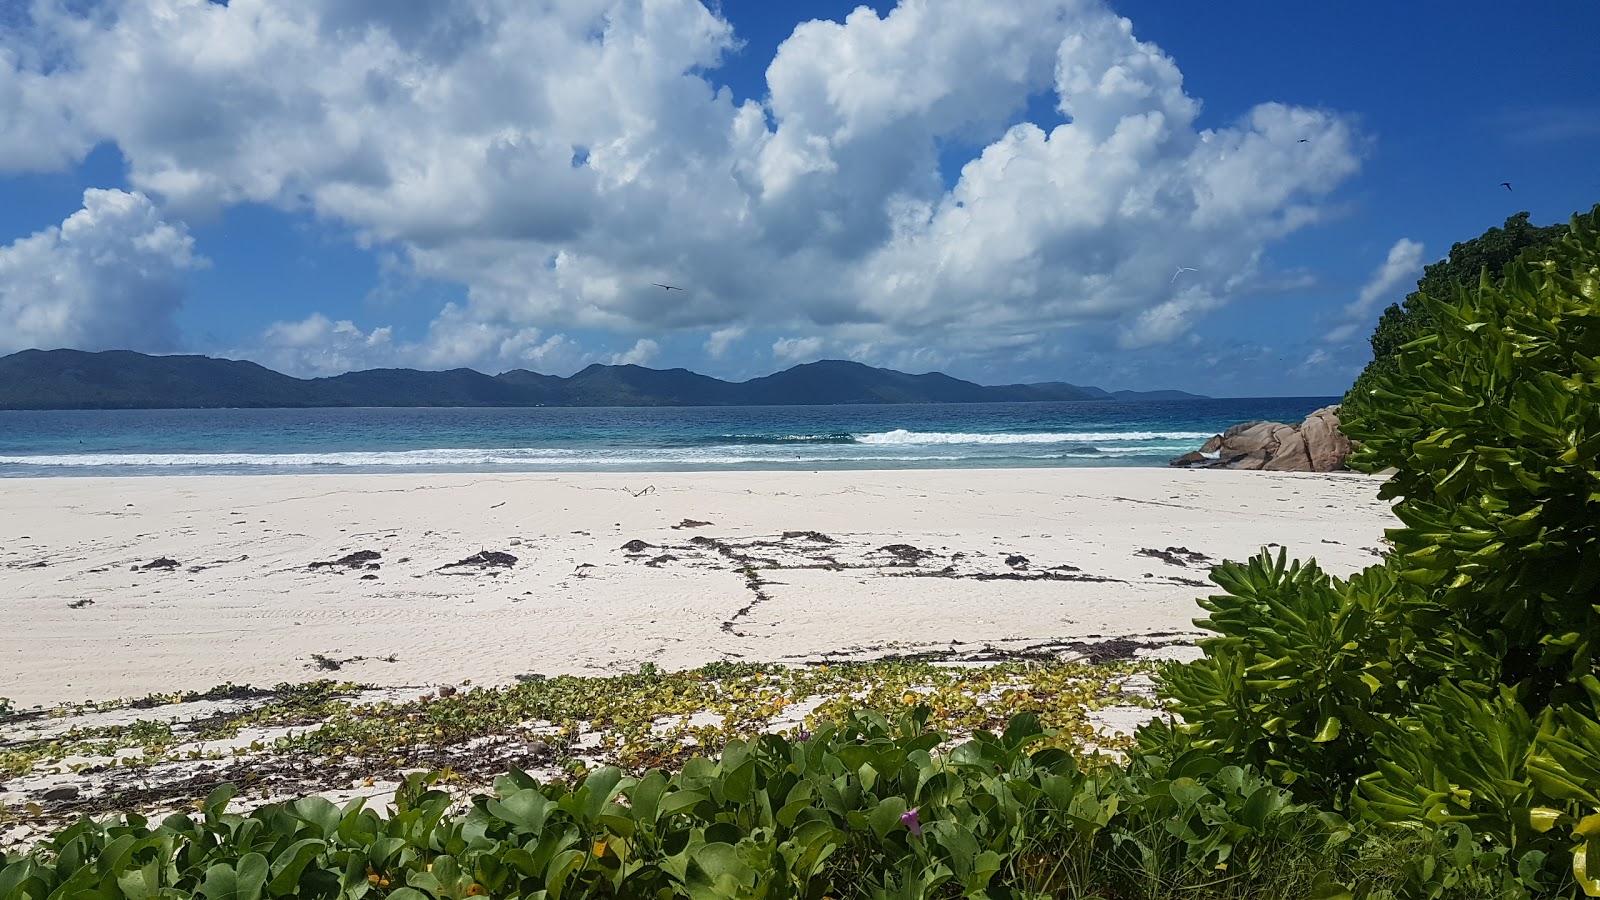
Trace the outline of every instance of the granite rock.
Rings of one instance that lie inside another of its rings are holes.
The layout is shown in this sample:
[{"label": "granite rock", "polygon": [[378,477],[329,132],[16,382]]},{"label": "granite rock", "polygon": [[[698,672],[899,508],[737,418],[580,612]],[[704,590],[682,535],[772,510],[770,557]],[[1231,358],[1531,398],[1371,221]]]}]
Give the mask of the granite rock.
[{"label": "granite rock", "polygon": [[1344,470],[1353,443],[1340,432],[1339,405],[1317,409],[1298,424],[1257,421],[1240,423],[1207,440],[1200,450],[1188,453],[1173,459],[1170,465],[1193,468],[1233,468],[1251,470],[1299,472],[1327,472]]}]

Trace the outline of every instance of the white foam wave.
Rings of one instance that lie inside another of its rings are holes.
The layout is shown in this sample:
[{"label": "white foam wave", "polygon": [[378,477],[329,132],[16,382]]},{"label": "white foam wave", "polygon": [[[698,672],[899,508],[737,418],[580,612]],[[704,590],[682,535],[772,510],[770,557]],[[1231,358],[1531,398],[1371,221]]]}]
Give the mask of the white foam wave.
[{"label": "white foam wave", "polygon": [[[777,453],[733,455],[703,452],[670,454],[566,452],[555,456],[427,451],[383,453],[263,454],[139,454],[0,457],[0,465],[33,468],[72,468],[191,469],[199,471],[271,469],[491,467],[532,468],[578,468],[632,466],[717,466],[786,463],[953,461],[978,458],[969,455],[891,454],[818,454],[802,455]],[[1009,454],[995,458],[1050,459],[1055,454]],[[1093,453],[1059,455],[1093,457]]]},{"label": "white foam wave", "polygon": [[556,460],[569,461],[577,457],[576,452],[565,450],[517,449],[501,450],[474,449],[427,449],[404,451],[284,453],[278,454],[241,453],[103,454],[73,454],[26,456],[0,456],[0,465],[113,467],[264,467],[486,465]]},{"label": "white foam wave", "polygon": [[[0,466],[36,471],[42,469],[112,469],[223,471],[286,471],[310,469],[479,468],[555,469],[673,466],[725,466],[777,464],[990,460],[1117,457],[1168,454],[1191,445],[1146,443],[1135,446],[1105,446],[1086,435],[1016,435],[965,435],[930,433],[944,440],[864,440],[856,444],[803,443],[770,445],[726,445],[691,448],[443,448],[391,451],[325,451],[282,453],[120,453],[0,456]],[[1032,445],[1065,442],[1072,445],[1062,449],[1003,445]],[[1127,436],[1119,433],[1118,440],[1157,440]]]},{"label": "white foam wave", "polygon": [[1213,432],[1138,431],[1130,432],[1107,432],[1017,433],[914,432],[902,429],[856,436],[856,443],[874,445],[930,444],[1025,444],[1070,443],[1093,444],[1108,442],[1205,439],[1213,436]]}]

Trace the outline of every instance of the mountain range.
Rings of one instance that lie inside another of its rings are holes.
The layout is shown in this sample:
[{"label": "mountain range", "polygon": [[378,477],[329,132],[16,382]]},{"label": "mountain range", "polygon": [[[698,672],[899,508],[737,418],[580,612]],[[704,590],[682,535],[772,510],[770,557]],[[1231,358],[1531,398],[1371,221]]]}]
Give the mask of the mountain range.
[{"label": "mountain range", "polygon": [[844,360],[822,360],[742,382],[729,382],[681,369],[657,370],[634,365],[592,365],[566,378],[517,369],[493,376],[463,368],[444,371],[376,369],[301,380],[249,362],[192,355],[153,356],[130,351],[91,352],[65,350],[27,350],[0,358],[0,409],[108,409],[270,407],[443,407],[824,405],[874,403],[946,403],[1028,401],[1126,401],[1206,399],[1183,391],[1116,392],[1058,382],[985,386],[937,373],[914,375]]}]

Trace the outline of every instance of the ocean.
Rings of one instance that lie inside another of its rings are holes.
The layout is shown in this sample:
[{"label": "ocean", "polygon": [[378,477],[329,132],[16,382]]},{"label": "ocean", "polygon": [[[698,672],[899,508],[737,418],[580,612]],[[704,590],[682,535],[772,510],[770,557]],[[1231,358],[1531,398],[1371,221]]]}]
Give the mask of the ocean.
[{"label": "ocean", "polygon": [[1234,423],[1262,419],[1293,422],[1339,398],[1266,398],[1142,403],[1090,402],[675,408],[412,408],[0,411],[0,477],[108,475],[229,475],[366,472],[657,471],[1136,466],[1161,466]]}]

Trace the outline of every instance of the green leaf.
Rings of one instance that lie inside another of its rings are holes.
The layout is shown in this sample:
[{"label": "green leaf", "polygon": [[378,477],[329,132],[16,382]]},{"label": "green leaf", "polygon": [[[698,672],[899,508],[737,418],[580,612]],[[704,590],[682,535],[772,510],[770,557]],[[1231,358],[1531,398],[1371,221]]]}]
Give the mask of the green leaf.
[{"label": "green leaf", "polygon": [[218,862],[207,868],[204,881],[199,888],[199,894],[209,900],[243,900],[238,893],[237,876],[233,867],[226,863]]},{"label": "green leaf", "polygon": [[275,896],[282,896],[294,893],[298,890],[301,875],[307,865],[321,853],[326,845],[322,840],[306,839],[292,845],[274,860],[271,867],[272,877],[268,885],[268,891]]},{"label": "green leaf", "polygon": [[1529,818],[1530,826],[1535,832],[1542,833],[1550,831],[1565,814],[1558,810],[1546,807],[1537,807],[1529,810]]},{"label": "green leaf", "polygon": [[546,872],[545,884],[551,900],[560,900],[567,881],[584,863],[586,858],[586,850],[564,850],[553,858]]},{"label": "green leaf", "polygon": [[689,810],[700,803],[710,799],[708,794],[702,791],[694,790],[676,790],[665,794],[659,802],[659,816],[663,819],[672,815]]},{"label": "green leaf", "polygon": [[251,852],[241,857],[236,867],[237,897],[241,900],[258,900],[267,882],[269,874],[269,865],[266,857],[259,853]]},{"label": "green leaf", "polygon": [[756,763],[754,759],[746,761],[732,770],[724,772],[723,789],[725,798],[730,802],[741,804],[750,802],[754,791]]},{"label": "green leaf", "polygon": [[1589,853],[1589,843],[1585,842],[1573,851],[1572,860],[1572,870],[1579,887],[1583,890],[1586,896],[1593,897],[1600,897],[1600,873],[1591,876],[1588,863]]},{"label": "green leaf", "polygon": [[1329,715],[1323,722],[1313,739],[1314,743],[1324,743],[1334,740],[1339,736],[1341,729],[1340,719]]},{"label": "green leaf", "polygon": [[228,803],[237,792],[237,787],[230,783],[226,783],[212,790],[202,803],[202,811],[207,822],[214,825],[225,810]]},{"label": "green leaf", "polygon": [[1171,797],[1181,809],[1191,808],[1210,795],[1210,791],[1196,780],[1187,776],[1173,779],[1168,788]]},{"label": "green leaf", "polygon": [[514,826],[520,831],[526,833],[538,833],[542,827],[552,804],[538,789],[528,788],[498,799],[489,799],[484,808],[493,816]]},{"label": "green leaf", "polygon": [[1591,814],[1580,820],[1573,829],[1574,838],[1593,838],[1600,835],[1600,814]]},{"label": "green leaf", "polygon": [[1522,855],[1517,864],[1518,876],[1526,886],[1537,888],[1541,880],[1540,876],[1547,854],[1539,850],[1529,850]]},{"label": "green leaf", "polygon": [[897,794],[882,799],[871,811],[867,817],[867,821],[873,833],[880,839],[897,830],[904,830],[906,826],[901,823],[900,816],[908,811],[905,799]]}]

